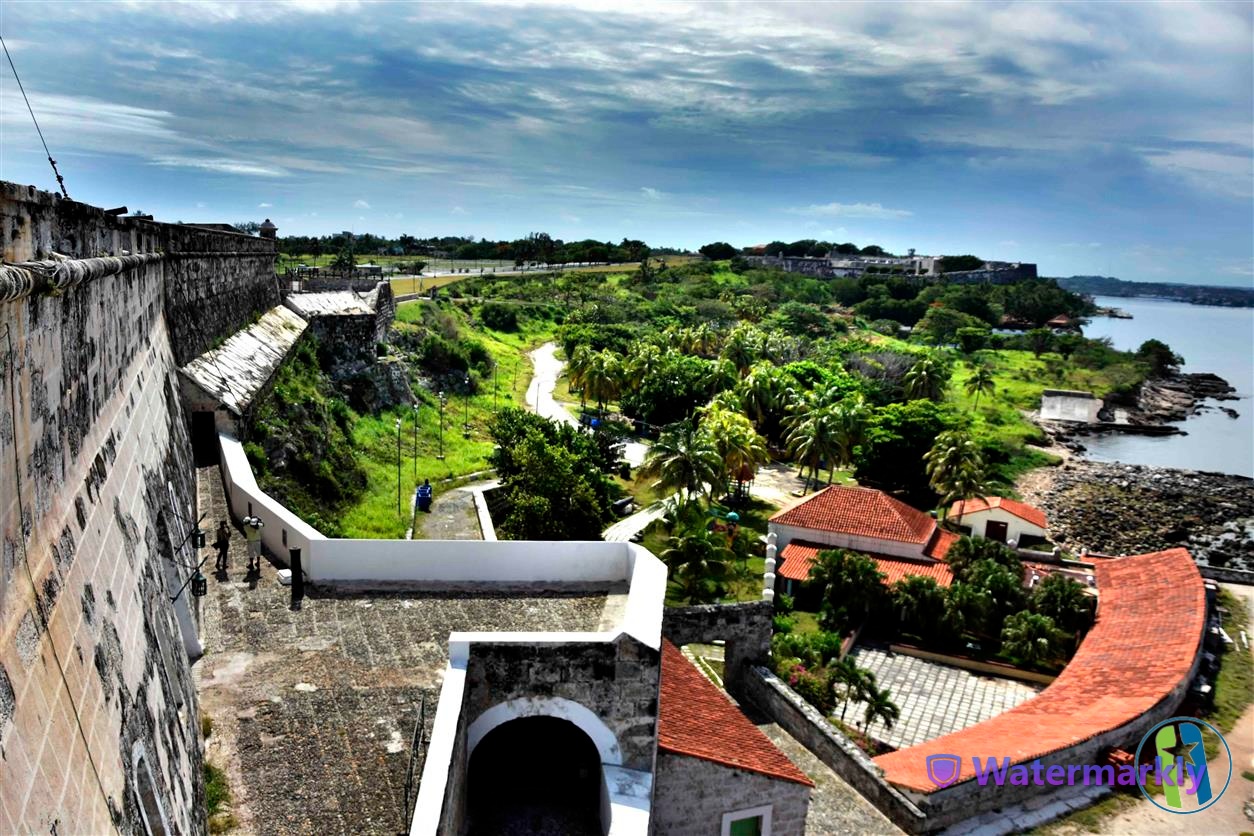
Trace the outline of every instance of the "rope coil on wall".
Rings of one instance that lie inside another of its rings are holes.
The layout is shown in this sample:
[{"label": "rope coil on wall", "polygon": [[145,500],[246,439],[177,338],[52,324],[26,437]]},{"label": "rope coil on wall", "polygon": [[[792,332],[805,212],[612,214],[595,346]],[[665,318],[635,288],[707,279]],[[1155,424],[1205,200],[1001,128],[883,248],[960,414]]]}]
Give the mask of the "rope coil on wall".
[{"label": "rope coil on wall", "polygon": [[106,256],[93,258],[13,263],[6,263],[0,266],[0,303],[17,300],[38,293],[57,293],[86,282],[96,280],[164,259],[164,253],[149,253],[118,256]]}]

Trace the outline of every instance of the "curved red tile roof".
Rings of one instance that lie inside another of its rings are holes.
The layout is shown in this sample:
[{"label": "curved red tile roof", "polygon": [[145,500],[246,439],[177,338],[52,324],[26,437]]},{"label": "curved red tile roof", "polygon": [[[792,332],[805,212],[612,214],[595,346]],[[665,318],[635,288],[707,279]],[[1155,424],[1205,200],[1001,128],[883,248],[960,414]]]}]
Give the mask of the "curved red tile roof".
[{"label": "curved red tile roof", "polygon": [[996,508],[1000,508],[1013,515],[1042,528],[1048,528],[1047,518],[1044,513],[1035,507],[1019,501],[1008,498],[992,496],[990,497],[974,498],[960,502],[954,502],[948,511],[951,517],[957,518],[960,512],[964,516]]},{"label": "curved red tile roof", "polygon": [[[897,558],[872,553],[868,555],[875,561],[879,570],[885,574],[884,583],[890,585],[909,576],[931,577],[942,587],[950,586],[953,579],[952,572],[946,563],[940,562],[931,563]],[[778,576],[797,581],[806,581],[820,551],[829,550],[834,547],[800,541],[792,541],[781,551],[782,565],[777,568]]]},{"label": "curved red tile roof", "polygon": [[1036,697],[990,720],[918,745],[874,758],[889,782],[924,794],[938,789],[927,777],[926,755],[942,753],[958,755],[962,759],[964,779],[970,779],[971,756],[1009,758],[1013,764],[1024,763],[1081,742],[1131,722],[1162,700],[1189,675],[1201,645],[1205,616],[1205,593],[1202,579],[1188,551],[1180,548],[1096,563],[1095,568],[1099,594],[1097,621],[1062,674]]},{"label": "curved red tile roof", "polygon": [[771,517],[770,521],[782,524],[867,537],[914,543],[928,543],[936,526],[932,517],[878,490],[859,487],[832,485],[807,499]]},{"label": "curved red tile roof", "polygon": [[813,782],[784,755],[731,701],[723,692],[694,667],[670,641],[663,641],[658,727],[658,749],[693,757],[813,787]]}]

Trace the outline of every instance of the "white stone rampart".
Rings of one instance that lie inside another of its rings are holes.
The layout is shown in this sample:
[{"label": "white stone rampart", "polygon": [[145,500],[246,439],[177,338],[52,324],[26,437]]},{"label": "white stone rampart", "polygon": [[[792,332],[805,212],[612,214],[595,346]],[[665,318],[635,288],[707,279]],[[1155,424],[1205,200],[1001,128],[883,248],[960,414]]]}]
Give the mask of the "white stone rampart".
[{"label": "white stone rampart", "polygon": [[312,577],[309,567],[313,550],[310,544],[327,539],[321,533],[305,522],[276,499],[260,489],[241,443],[231,435],[221,434],[219,438],[221,468],[228,502],[234,515],[240,519],[249,516],[257,516],[263,521],[262,542],[266,549],[281,561],[287,563],[290,548],[301,548],[306,575]]}]

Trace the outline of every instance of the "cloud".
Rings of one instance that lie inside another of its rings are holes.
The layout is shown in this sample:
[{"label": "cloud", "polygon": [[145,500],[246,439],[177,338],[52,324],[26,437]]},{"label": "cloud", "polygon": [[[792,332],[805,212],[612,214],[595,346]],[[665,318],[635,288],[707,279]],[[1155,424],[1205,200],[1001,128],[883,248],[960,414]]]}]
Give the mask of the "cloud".
[{"label": "cloud", "polygon": [[371,205],[367,201],[363,199],[358,199],[353,203],[353,207],[359,209],[370,209]]},{"label": "cloud", "polygon": [[665,193],[655,188],[649,187],[641,187],[640,192],[647,198],[651,200],[658,200],[665,196]]},{"label": "cloud", "polygon": [[914,213],[907,210],[887,208],[878,203],[856,203],[848,204],[836,202],[825,204],[812,204],[805,207],[789,208],[784,211],[795,214],[885,220],[895,220],[911,217]]},{"label": "cloud", "polygon": [[470,214],[461,206],[455,206],[450,210],[450,214],[464,216]]},{"label": "cloud", "polygon": [[257,208],[272,208],[274,204],[267,202],[259,203]]},{"label": "cloud", "polygon": [[288,174],[282,169],[244,160],[221,158],[192,158],[173,156],[165,156],[152,160],[153,164],[164,167],[180,167],[197,169],[224,175],[274,177],[283,177]]}]

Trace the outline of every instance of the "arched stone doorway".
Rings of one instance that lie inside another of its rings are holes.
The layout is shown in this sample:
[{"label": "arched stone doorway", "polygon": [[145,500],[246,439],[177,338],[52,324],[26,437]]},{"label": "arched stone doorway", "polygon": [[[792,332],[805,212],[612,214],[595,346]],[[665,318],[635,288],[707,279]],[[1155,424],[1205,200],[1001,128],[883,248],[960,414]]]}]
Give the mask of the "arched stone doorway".
[{"label": "arched stone doorway", "polygon": [[553,716],[533,715],[507,720],[482,734],[470,755],[467,778],[467,833],[471,836],[494,834],[560,834],[600,836],[602,829],[600,816],[602,771],[602,758],[594,741],[576,723]]}]

